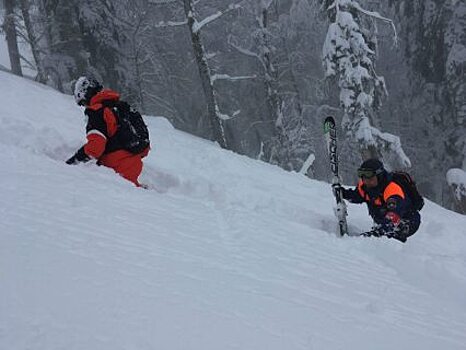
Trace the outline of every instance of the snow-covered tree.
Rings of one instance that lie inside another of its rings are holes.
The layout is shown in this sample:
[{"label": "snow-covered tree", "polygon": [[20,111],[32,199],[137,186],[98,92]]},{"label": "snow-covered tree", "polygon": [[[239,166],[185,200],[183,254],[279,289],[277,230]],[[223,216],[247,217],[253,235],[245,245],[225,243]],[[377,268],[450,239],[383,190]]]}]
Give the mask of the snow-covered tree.
[{"label": "snow-covered tree", "polygon": [[337,77],[340,93],[340,103],[344,111],[343,126],[354,141],[360,148],[363,158],[377,157],[381,156],[393,161],[394,157],[398,164],[404,167],[411,167],[410,161],[402,149],[399,137],[380,131],[377,127],[378,122],[376,114],[387,91],[384,78],[378,75],[375,69],[375,63],[377,52],[377,41],[375,27],[369,27],[370,21],[379,20],[390,23],[393,27],[393,22],[377,13],[366,10],[355,0],[336,0],[332,2],[324,1],[331,22],[329,26],[323,50],[323,63],[326,77]]},{"label": "snow-covered tree", "polygon": [[[466,3],[462,1],[438,0],[413,1],[407,0],[390,1],[391,6],[384,9],[394,11],[401,35],[401,49],[394,52],[386,48],[387,52],[397,56],[397,67],[405,66],[401,71],[394,71],[391,78],[393,90],[397,90],[392,99],[391,107],[407,119],[398,121],[403,127],[397,130],[406,140],[404,144],[413,162],[413,169],[416,173],[423,191],[430,199],[450,208],[458,208],[451,187],[446,180],[448,169],[462,169],[466,153],[466,124],[464,120],[466,108],[466,62]],[[394,62],[391,57],[384,62]],[[397,117],[395,112],[392,117]]]},{"label": "snow-covered tree", "polygon": [[447,174],[447,182],[452,187],[456,209],[461,213],[466,214],[466,32],[466,3],[459,1],[451,5],[452,9],[451,21],[448,23],[446,33],[446,43],[448,54],[445,65],[446,77],[446,82],[454,117],[449,143],[459,156],[457,162],[461,161],[461,156],[463,169],[450,169]]},{"label": "snow-covered tree", "polygon": [[258,30],[254,32],[255,40],[255,45],[257,48],[257,52],[252,51],[253,49],[244,50],[239,49],[244,53],[247,53],[257,58],[263,68],[261,76],[264,84],[268,110],[270,114],[270,118],[273,122],[275,127],[275,132],[272,138],[266,142],[266,148],[264,152],[265,159],[270,162],[276,164],[285,164],[289,165],[290,157],[288,150],[289,144],[289,138],[285,131],[284,118],[284,102],[279,93],[278,80],[279,73],[274,63],[275,48],[271,42],[272,33],[270,29],[270,10],[273,0],[261,0],[256,3],[255,11]]},{"label": "snow-covered tree", "polygon": [[157,25],[162,26],[172,27],[186,24],[189,30],[192,47],[199,74],[202,87],[207,106],[208,117],[210,129],[210,133],[215,141],[223,148],[230,148],[226,135],[224,122],[232,118],[220,110],[217,93],[214,85],[216,81],[221,80],[235,81],[244,79],[248,79],[251,77],[233,77],[226,74],[218,74],[213,72],[209,63],[209,55],[203,43],[202,29],[206,26],[228,13],[241,7],[239,3],[231,3],[225,8],[221,10],[217,10],[206,16],[201,16],[197,10],[196,6],[200,1],[188,0],[183,0],[183,5],[185,17],[185,21],[176,22],[172,21],[162,22]]},{"label": "snow-covered tree", "polygon": [[447,173],[447,181],[449,185],[452,189],[455,203],[454,209],[461,213],[466,214],[466,171],[462,169],[450,169]]},{"label": "snow-covered tree", "polygon": [[[24,25],[22,36],[25,42],[29,43],[38,73],[38,80],[52,84],[60,90],[70,92],[73,80],[79,76],[85,74],[93,75],[104,82],[104,84],[120,91],[130,103],[135,103],[136,107],[141,107],[142,103],[138,82],[141,76],[141,57],[147,57],[147,52],[141,42],[140,38],[147,38],[141,34],[144,22],[144,0],[130,1],[123,0],[115,3],[101,1],[81,0],[71,0],[64,2],[45,0],[20,0],[21,9]],[[144,61],[148,69],[153,67]]]},{"label": "snow-covered tree", "polygon": [[[253,16],[256,30],[252,31],[249,38],[241,38],[230,36],[229,43],[235,50],[245,56],[253,58],[258,62],[258,71],[256,75],[263,85],[265,98],[265,120],[260,122],[261,128],[265,129],[272,125],[273,127],[270,133],[262,133],[261,146],[259,153],[259,158],[288,170],[300,171],[305,174],[312,164],[311,159],[315,159],[309,140],[309,134],[303,120],[303,112],[302,103],[293,68],[292,59],[297,56],[294,48],[290,48],[287,43],[291,30],[291,20],[289,15],[280,12],[278,2],[274,0],[262,0],[252,3],[248,9]],[[284,8],[291,12],[300,1],[290,1]]]},{"label": "snow-covered tree", "polygon": [[[383,156],[390,167],[406,167],[409,163],[402,150],[412,162],[411,171],[423,194],[441,204],[452,207],[460,186],[450,186],[445,177],[448,169],[462,169],[466,153],[466,92],[465,64],[466,2],[450,0],[393,0],[383,1],[361,0],[253,0],[121,0],[117,1],[91,0],[8,0],[15,2],[15,18],[20,50],[25,42],[30,44],[32,56],[20,58],[24,68],[29,61],[39,73],[37,79],[69,93],[73,79],[82,74],[94,74],[108,86],[121,92],[124,99],[148,114],[165,116],[178,128],[199,136],[213,139],[211,120],[221,125],[229,149],[276,164],[288,170],[303,171],[312,163],[312,176],[324,180],[328,170],[321,129],[323,115],[332,114],[342,117],[347,136],[341,144],[342,172],[345,181],[354,180],[354,165],[360,161],[360,154]],[[379,14],[395,20],[401,39],[397,48],[391,44],[393,23]],[[386,94],[385,81],[390,91],[390,98],[381,103]],[[327,36],[323,64],[322,70],[322,44]]]},{"label": "snow-covered tree", "polygon": [[204,93],[206,100],[211,130],[215,141],[217,141],[222,148],[227,148],[227,142],[222,119],[224,119],[220,110],[215,90],[213,84],[212,75],[207,56],[207,53],[202,42],[201,29],[202,27],[220,17],[224,12],[219,11],[208,17],[201,20],[198,19],[198,15],[195,9],[195,0],[184,0],[184,6],[187,23],[191,37],[194,54],[198,67],[200,77]]},{"label": "snow-covered tree", "polygon": [[96,29],[96,46],[106,50],[105,57],[111,57],[113,52],[113,63],[114,69],[110,71],[107,67],[97,67],[107,82],[111,76],[116,80],[112,81],[114,87],[119,89],[123,94],[125,99],[142,112],[146,112],[153,97],[148,86],[155,81],[159,71],[158,60],[154,54],[154,50],[151,44],[153,40],[154,30],[150,16],[150,10],[146,0],[121,0],[105,10],[94,3],[86,11],[82,11],[83,22]]}]

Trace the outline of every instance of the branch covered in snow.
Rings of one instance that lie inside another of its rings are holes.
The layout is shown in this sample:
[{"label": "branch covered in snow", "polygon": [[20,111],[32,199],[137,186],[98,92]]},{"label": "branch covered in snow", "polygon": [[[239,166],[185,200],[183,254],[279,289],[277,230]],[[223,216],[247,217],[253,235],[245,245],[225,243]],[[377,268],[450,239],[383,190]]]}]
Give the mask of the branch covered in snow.
[{"label": "branch covered in snow", "polygon": [[238,81],[241,80],[255,79],[257,77],[256,75],[246,76],[231,76],[227,74],[213,74],[211,77],[211,79],[212,83],[213,83],[218,80]]},{"label": "branch covered in snow", "polygon": [[217,105],[216,107],[216,112],[219,118],[223,121],[230,120],[238,116],[241,112],[241,110],[238,110],[234,112],[232,116],[231,116],[227,114],[222,113],[218,107]]},{"label": "branch covered in snow", "polygon": [[241,53],[248,56],[253,57],[254,57],[260,60],[259,54],[256,53],[250,50],[244,48],[236,44],[232,41],[232,37],[230,34],[228,37],[228,44],[234,48]]},{"label": "branch covered in snow", "polygon": [[409,159],[402,148],[400,139],[399,137],[389,133],[382,132],[378,129],[370,125],[369,119],[365,117],[360,119],[350,132],[354,132],[355,139],[358,140],[359,144],[365,146],[374,146],[384,155],[396,155],[396,157],[399,161],[402,167],[407,168],[411,168],[411,163]]},{"label": "branch covered in snow", "polygon": [[329,17],[333,20],[329,26],[323,49],[323,64],[326,77],[337,77],[340,90],[340,104],[344,111],[344,125],[362,150],[367,150],[371,152],[371,156],[376,156],[373,152],[384,154],[389,153],[394,154],[403,167],[411,167],[410,161],[403,150],[399,138],[393,135],[383,132],[372,126],[370,119],[376,117],[376,111],[380,108],[382,99],[388,95],[384,78],[376,74],[375,65],[377,43],[375,35],[371,35],[371,28],[365,28],[359,14],[363,14],[390,23],[394,29],[396,42],[396,32],[393,21],[380,15],[379,13],[365,10],[355,0],[335,0],[329,8],[332,12]]},{"label": "branch covered in snow", "polygon": [[162,5],[176,2],[178,0],[148,0],[149,4],[156,5]]},{"label": "branch covered in snow", "polygon": [[196,33],[200,30],[206,25],[214,21],[220,17],[228,13],[229,12],[242,7],[238,4],[230,4],[227,9],[226,9],[222,11],[218,11],[215,13],[198,22],[195,22],[193,26],[193,32]]},{"label": "branch covered in snow", "polygon": [[187,20],[183,20],[185,21],[173,22],[175,21],[170,21],[164,22],[162,21],[154,25],[154,28],[172,27],[174,27],[183,26],[187,24]]},{"label": "branch covered in snow", "polygon": [[299,172],[301,174],[306,175],[309,170],[309,169],[313,164],[316,158],[314,153],[310,153],[308,157],[303,164]]},{"label": "branch covered in snow", "polygon": [[239,52],[247,56],[256,58],[257,59],[258,59],[265,71],[267,68],[261,56],[257,53],[248,49],[242,47],[236,44],[232,41],[232,39],[231,34],[228,38],[228,44]]},{"label": "branch covered in snow", "polygon": [[217,114],[220,119],[224,121],[231,119],[232,118],[228,115],[223,113],[222,114],[219,110]]},{"label": "branch covered in snow", "polygon": [[355,1],[353,1],[353,5],[355,9],[356,9],[362,13],[369,16],[388,23],[390,24],[393,30],[394,34],[394,43],[396,47],[398,44],[398,37],[395,25],[394,24],[393,20],[390,19],[382,16],[377,12],[373,11],[369,11],[364,9]]}]

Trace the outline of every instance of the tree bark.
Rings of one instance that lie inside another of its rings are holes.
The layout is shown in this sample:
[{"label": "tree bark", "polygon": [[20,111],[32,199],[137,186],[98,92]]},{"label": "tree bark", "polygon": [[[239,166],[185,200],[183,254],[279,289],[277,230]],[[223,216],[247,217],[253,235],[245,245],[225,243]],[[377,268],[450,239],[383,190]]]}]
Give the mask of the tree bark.
[{"label": "tree bark", "polygon": [[457,188],[458,185],[453,185],[449,188],[451,188],[454,200],[454,210],[459,213],[464,214],[466,215],[466,195],[461,195],[463,196],[458,197],[457,193],[456,193],[458,189]]},{"label": "tree bark", "polygon": [[214,140],[218,142],[222,148],[227,148],[227,144],[224,129],[219,114],[219,109],[217,100],[215,95],[215,91],[212,84],[210,70],[204,48],[202,43],[200,31],[195,28],[196,21],[194,8],[192,0],[184,0],[184,6],[188,27],[190,31],[193,49],[197,64],[203,89],[207,104],[208,114],[210,124]]},{"label": "tree bark", "polygon": [[20,0],[20,6],[27,34],[28,39],[31,49],[32,54],[36,65],[37,73],[38,73],[36,79],[38,82],[46,84],[47,78],[41,57],[39,52],[40,52],[38,44],[38,40],[31,21],[29,10],[30,5],[29,0]]},{"label": "tree bark", "polygon": [[262,0],[258,5],[258,12],[257,19],[261,34],[259,48],[260,56],[264,69],[264,81],[267,103],[269,111],[274,127],[274,134],[270,142],[266,143],[265,155],[268,157],[267,161],[271,163],[282,165],[288,163],[288,159],[285,159],[279,154],[285,150],[287,140],[283,126],[282,105],[282,101],[278,93],[277,82],[277,72],[272,63],[272,59],[270,55],[271,49],[268,36],[268,7]]},{"label": "tree bark", "polygon": [[17,39],[17,35],[14,14],[14,10],[15,0],[4,0],[5,8],[6,11],[3,26],[4,31],[5,31],[8,49],[12,73],[13,73],[19,76],[23,76],[21,67],[20,56]]}]

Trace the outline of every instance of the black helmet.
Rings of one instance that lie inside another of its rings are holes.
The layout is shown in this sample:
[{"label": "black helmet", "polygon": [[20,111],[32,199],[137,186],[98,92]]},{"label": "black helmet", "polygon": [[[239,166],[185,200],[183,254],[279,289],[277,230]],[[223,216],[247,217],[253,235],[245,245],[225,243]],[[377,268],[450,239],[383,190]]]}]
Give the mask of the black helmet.
[{"label": "black helmet", "polygon": [[364,161],[358,169],[358,177],[363,178],[371,178],[375,176],[379,177],[380,178],[381,176],[386,174],[386,171],[382,162],[377,159],[369,159],[365,161]]},{"label": "black helmet", "polygon": [[74,94],[75,100],[78,105],[84,105],[88,104],[93,96],[103,89],[103,86],[95,79],[90,77],[82,76],[76,81],[74,89]]}]

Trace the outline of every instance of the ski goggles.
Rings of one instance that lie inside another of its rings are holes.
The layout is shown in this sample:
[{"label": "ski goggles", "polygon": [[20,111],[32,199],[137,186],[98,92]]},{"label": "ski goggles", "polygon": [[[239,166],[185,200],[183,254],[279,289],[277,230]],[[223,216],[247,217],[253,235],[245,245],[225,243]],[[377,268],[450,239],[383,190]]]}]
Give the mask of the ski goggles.
[{"label": "ski goggles", "polygon": [[377,170],[363,168],[359,168],[357,171],[358,177],[360,178],[364,178],[368,179],[378,175],[382,173],[384,171],[379,169]]}]

